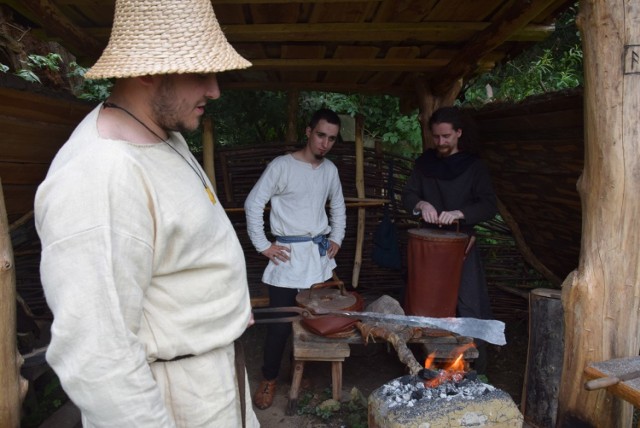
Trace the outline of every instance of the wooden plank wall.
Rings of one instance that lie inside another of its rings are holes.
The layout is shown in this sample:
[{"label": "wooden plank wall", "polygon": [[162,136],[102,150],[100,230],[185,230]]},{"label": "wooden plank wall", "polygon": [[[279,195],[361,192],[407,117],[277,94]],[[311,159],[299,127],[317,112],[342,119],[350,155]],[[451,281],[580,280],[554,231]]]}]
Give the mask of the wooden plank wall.
[{"label": "wooden plank wall", "polygon": [[1,132],[0,149],[0,175],[3,185],[9,223],[11,223],[33,209],[33,201],[37,187],[44,178],[50,163],[58,149],[67,139],[77,124],[90,110],[92,106],[61,94],[36,92],[25,90],[26,85],[22,84],[24,89],[0,86],[0,128]]}]

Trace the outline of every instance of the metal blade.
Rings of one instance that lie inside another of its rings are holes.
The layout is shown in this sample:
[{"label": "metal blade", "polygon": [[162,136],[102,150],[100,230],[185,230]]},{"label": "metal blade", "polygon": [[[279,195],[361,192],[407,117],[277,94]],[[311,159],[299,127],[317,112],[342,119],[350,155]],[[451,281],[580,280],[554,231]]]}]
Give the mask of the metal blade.
[{"label": "metal blade", "polygon": [[363,322],[375,322],[417,327],[440,329],[452,332],[463,336],[467,336],[483,340],[496,345],[506,345],[506,340],[504,330],[505,326],[503,322],[495,320],[487,320],[463,317],[457,318],[439,318],[390,314],[370,312],[331,311],[316,310],[314,307],[314,314],[319,315],[330,315],[343,316],[360,320]]}]

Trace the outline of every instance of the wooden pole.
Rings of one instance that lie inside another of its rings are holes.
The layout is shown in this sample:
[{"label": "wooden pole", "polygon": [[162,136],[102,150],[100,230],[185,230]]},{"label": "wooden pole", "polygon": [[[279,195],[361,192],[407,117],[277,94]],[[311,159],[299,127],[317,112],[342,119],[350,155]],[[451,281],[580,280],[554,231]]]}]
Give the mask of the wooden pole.
[{"label": "wooden pole", "polygon": [[288,116],[286,134],[286,141],[289,143],[295,143],[298,141],[297,128],[297,119],[299,103],[298,104],[299,96],[299,90],[292,90],[287,93],[288,101]]},{"label": "wooden pole", "polygon": [[[356,179],[356,193],[358,198],[365,198],[364,173],[364,117],[357,114],[355,124]],[[362,262],[362,254],[365,228],[366,210],[363,206],[358,209],[357,235],[352,280],[352,287],[357,288]]]},{"label": "wooden pole", "polygon": [[638,113],[640,109],[640,7],[639,1],[619,0],[581,0],[578,20],[583,42],[585,82],[584,88],[585,158],[583,174],[578,182],[583,214],[581,250],[578,268],[564,280],[562,298],[565,316],[564,357],[562,378],[559,395],[558,426],[576,426],[581,422],[598,427],[631,427],[633,408],[606,390],[588,391],[584,388],[585,379],[584,370],[590,363],[637,356],[639,347],[640,275],[640,157]]},{"label": "wooden pole", "polygon": [[22,358],[17,351],[16,318],[16,292],[15,269],[7,215],[1,181],[0,179],[0,427],[14,428],[20,426],[20,415],[21,403],[27,391],[27,381],[20,376],[20,368],[22,364]]},{"label": "wooden pole", "polygon": [[217,193],[217,187],[215,177],[215,152],[214,148],[215,144],[214,137],[214,127],[212,117],[205,117],[203,121],[203,134],[202,138],[203,152],[203,164],[204,170],[213,186],[215,192]]}]

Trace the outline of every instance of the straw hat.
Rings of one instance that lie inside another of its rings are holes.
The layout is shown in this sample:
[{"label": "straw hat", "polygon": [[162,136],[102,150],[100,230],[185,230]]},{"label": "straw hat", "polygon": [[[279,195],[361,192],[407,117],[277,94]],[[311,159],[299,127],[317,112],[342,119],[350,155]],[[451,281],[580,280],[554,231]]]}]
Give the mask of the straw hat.
[{"label": "straw hat", "polygon": [[250,67],[251,63],[239,55],[227,41],[215,16],[210,0],[116,0],[114,21],[109,43],[96,63],[84,76],[89,79],[112,78],[120,78],[160,74],[199,73],[210,73]]}]

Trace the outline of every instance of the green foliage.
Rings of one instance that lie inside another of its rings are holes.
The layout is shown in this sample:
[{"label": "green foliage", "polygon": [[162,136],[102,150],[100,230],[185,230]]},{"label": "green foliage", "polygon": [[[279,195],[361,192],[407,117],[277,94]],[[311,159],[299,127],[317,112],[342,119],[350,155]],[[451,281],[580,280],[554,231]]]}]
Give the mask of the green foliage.
[{"label": "green foliage", "polygon": [[74,94],[81,99],[89,101],[99,102],[107,99],[110,94],[113,84],[111,80],[107,79],[92,80],[83,78],[88,69],[79,65],[75,62],[70,62],[69,67],[70,71],[68,76],[78,78],[82,83],[73,89]]},{"label": "green foliage", "polygon": [[0,63],[0,72],[6,73],[6,72],[10,70],[10,66],[9,68],[7,65]]},{"label": "green foliage", "polygon": [[421,151],[421,131],[416,111],[409,115],[400,114],[399,99],[388,95],[368,96],[354,94],[350,95],[330,93],[306,92],[301,94],[300,105],[300,111],[302,116],[308,119],[315,110],[322,107],[327,107],[339,113],[351,116],[361,115],[365,116],[365,138],[381,140],[390,151],[400,154],[409,154],[414,152]]},{"label": "green foliage", "polygon": [[575,5],[557,19],[555,32],[546,40],[534,46],[517,57],[503,64],[497,66],[491,73],[487,73],[473,80],[463,91],[461,104],[477,107],[485,103],[497,100],[502,101],[520,101],[529,96],[578,87],[583,84],[583,56],[581,46],[580,35],[575,24],[575,17],[577,13],[577,5]]},{"label": "green foliage", "polygon": [[352,428],[365,428],[368,426],[367,417],[367,401],[359,390],[354,387],[351,392],[349,401],[340,403],[330,398],[332,394],[331,389],[325,389],[319,394],[315,394],[308,392],[302,395],[298,402],[298,415],[309,415],[320,419],[324,422],[330,422],[331,426],[337,425]]},{"label": "green foliage", "polygon": [[[348,95],[335,93],[301,92],[299,99],[299,108],[296,126],[299,142],[303,142],[306,125],[314,111],[320,108],[330,108],[338,113],[354,117],[360,113],[366,118],[365,129],[365,137],[381,140],[402,154],[415,152],[421,145],[421,132],[416,112],[408,116],[401,114],[399,110],[399,99],[388,96],[374,96]],[[213,117],[217,143],[224,146],[230,146],[277,142],[283,142],[286,137],[287,111],[287,95],[282,92],[256,91],[223,91],[221,97],[207,105],[206,114]],[[198,136],[194,135],[192,139],[193,147],[197,149],[200,143]]]},{"label": "green foliage", "polygon": [[50,53],[43,56],[44,55],[31,54],[27,56],[27,61],[23,62],[24,68],[16,71],[16,75],[30,82],[41,83],[40,79],[36,73],[37,70],[45,70],[53,72],[58,72],[62,63],[62,59],[60,55],[56,53]]},{"label": "green foliage", "polygon": [[216,142],[221,145],[228,146],[243,145],[284,141],[285,137],[287,118],[287,94],[283,92],[255,91],[222,91],[221,97],[217,100],[208,103],[206,107],[206,114],[212,117],[215,125]]}]

